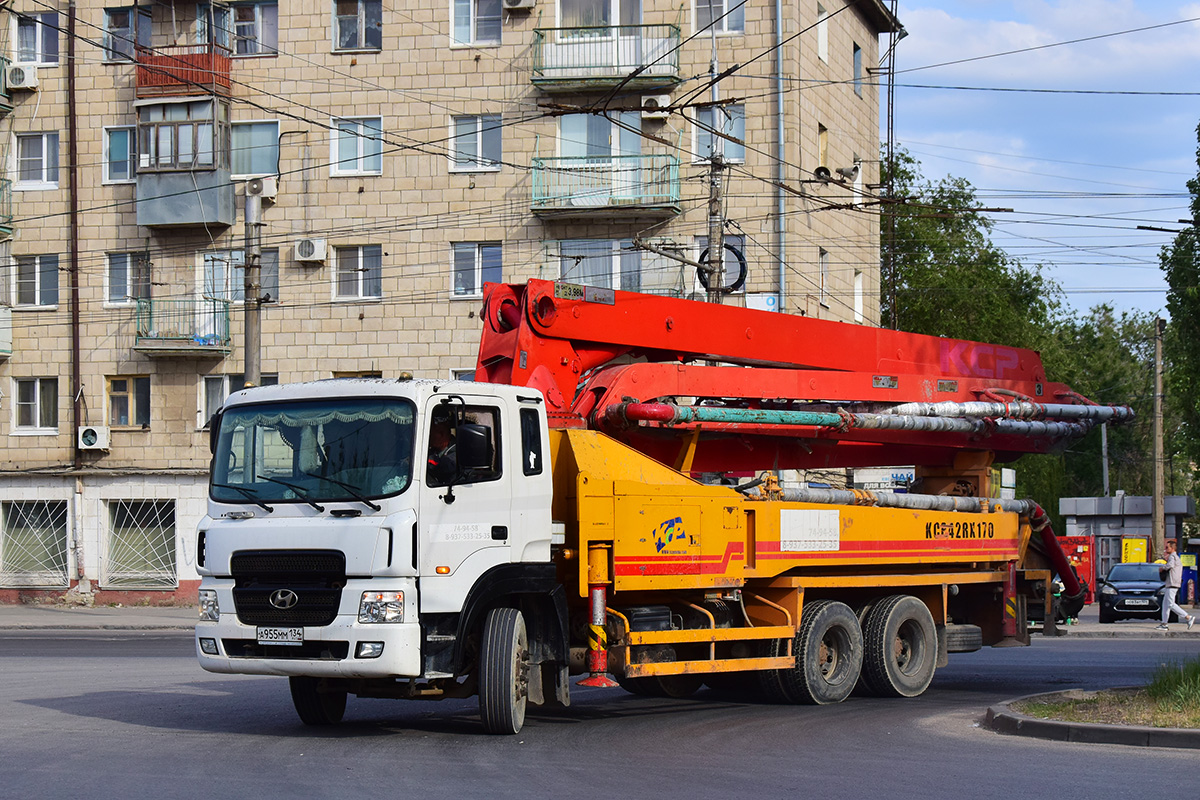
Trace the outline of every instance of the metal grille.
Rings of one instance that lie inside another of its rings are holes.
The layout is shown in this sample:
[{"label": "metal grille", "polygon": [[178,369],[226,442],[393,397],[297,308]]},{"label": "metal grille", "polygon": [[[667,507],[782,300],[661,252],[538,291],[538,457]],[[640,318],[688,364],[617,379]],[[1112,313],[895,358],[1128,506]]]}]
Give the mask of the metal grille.
[{"label": "metal grille", "polygon": [[294,607],[287,609],[277,609],[270,605],[269,598],[273,588],[247,589],[235,588],[233,592],[238,619],[244,624],[279,626],[322,626],[331,624],[336,616],[340,602],[341,589],[294,589],[300,599]]},{"label": "metal grille", "polygon": [[67,566],[67,503],[62,501],[3,502],[3,532],[0,536],[0,587],[28,587],[61,588],[69,585]]},{"label": "metal grille", "polygon": [[[235,580],[234,603],[239,620],[244,624],[282,626],[324,626],[332,623],[337,614],[341,598],[341,588],[346,582],[344,554],[338,551],[302,550],[281,550],[277,551],[243,551],[234,553],[231,558],[231,573]],[[271,593],[277,589],[291,589],[298,597],[298,601],[292,608],[278,609],[270,604]]]},{"label": "metal grille", "polygon": [[319,579],[329,575],[345,577],[344,555],[335,551],[267,551],[265,552],[241,552],[233,554],[231,561],[231,574],[235,577],[256,577],[282,575],[308,575]]},{"label": "metal grille", "polygon": [[109,527],[106,558],[104,563],[103,582],[105,586],[125,588],[173,588],[177,585],[176,556],[175,507],[174,501],[117,500],[109,502]]},{"label": "metal grille", "polygon": [[222,644],[227,655],[231,658],[262,658],[285,659],[326,660],[345,660],[349,652],[349,643],[345,641],[324,641],[306,642],[300,645],[261,645],[252,639],[223,639]]}]

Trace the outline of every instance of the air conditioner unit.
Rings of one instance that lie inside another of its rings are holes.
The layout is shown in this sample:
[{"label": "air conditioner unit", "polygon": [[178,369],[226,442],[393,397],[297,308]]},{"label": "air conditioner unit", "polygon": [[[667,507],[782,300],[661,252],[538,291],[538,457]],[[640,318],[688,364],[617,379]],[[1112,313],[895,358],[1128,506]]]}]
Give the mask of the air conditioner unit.
[{"label": "air conditioner unit", "polygon": [[504,8],[511,10],[527,10],[532,9],[535,5],[536,0],[504,0]]},{"label": "air conditioner unit", "polygon": [[83,450],[109,450],[110,434],[110,429],[106,426],[83,425],[78,428],[77,435],[78,449]]},{"label": "air conditioner unit", "polygon": [[35,90],[38,86],[38,74],[36,66],[22,65],[12,65],[7,67],[5,75],[6,85],[9,90]]},{"label": "air conditioner unit", "polygon": [[277,196],[278,186],[277,178],[273,176],[266,176],[268,177],[257,178],[247,181],[246,186],[246,194],[252,196],[261,196],[264,200],[268,200],[274,202]]},{"label": "air conditioner unit", "polygon": [[641,115],[643,119],[665,119],[669,117],[669,108],[671,104],[671,97],[668,93],[663,95],[656,95],[642,96],[641,101],[642,108]]},{"label": "air conditioner unit", "polygon": [[296,241],[294,248],[294,256],[296,261],[310,263],[321,263],[325,261],[327,256],[327,240],[320,238],[303,238]]}]

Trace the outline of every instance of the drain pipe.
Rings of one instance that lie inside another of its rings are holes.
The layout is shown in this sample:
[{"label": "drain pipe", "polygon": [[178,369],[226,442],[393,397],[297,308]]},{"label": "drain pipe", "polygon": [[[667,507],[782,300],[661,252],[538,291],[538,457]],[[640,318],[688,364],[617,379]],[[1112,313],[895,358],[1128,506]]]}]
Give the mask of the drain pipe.
[{"label": "drain pipe", "polygon": [[778,251],[778,312],[786,314],[786,235],[787,231],[786,208],[786,194],[783,187],[786,177],[785,110],[783,24],[783,0],[776,0],[775,6],[776,72],[776,120],[777,136],[776,169],[777,173],[776,200]]},{"label": "drain pipe", "polygon": [[76,0],[70,0],[68,7],[67,35],[68,149],[69,192],[69,258],[71,337],[71,374],[72,420],[71,436],[74,468],[82,468],[82,456],[75,433],[83,422],[81,417],[82,389],[81,366],[79,268],[79,197],[76,96]]}]

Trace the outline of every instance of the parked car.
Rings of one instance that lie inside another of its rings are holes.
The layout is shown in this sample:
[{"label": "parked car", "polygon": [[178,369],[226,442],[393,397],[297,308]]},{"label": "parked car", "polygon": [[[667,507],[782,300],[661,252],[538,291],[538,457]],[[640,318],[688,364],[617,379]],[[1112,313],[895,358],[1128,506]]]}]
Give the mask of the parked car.
[{"label": "parked car", "polygon": [[[1160,619],[1165,583],[1159,570],[1161,565],[1156,563],[1121,563],[1111,567],[1107,575],[1099,581],[1097,596],[1099,600],[1099,622],[1111,623],[1119,619],[1137,618]],[[1171,621],[1176,621],[1175,615],[1171,614]]]}]

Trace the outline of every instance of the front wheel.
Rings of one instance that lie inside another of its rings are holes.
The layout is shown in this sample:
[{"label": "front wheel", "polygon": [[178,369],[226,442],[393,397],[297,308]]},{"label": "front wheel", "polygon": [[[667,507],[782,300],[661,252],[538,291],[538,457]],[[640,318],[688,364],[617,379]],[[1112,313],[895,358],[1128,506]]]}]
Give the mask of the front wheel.
[{"label": "front wheel", "polygon": [[293,676],[288,679],[294,706],[302,722],[308,725],[319,726],[336,724],[343,719],[347,701],[347,691],[335,682],[313,677]]},{"label": "front wheel", "polygon": [[484,623],[479,662],[479,704],[483,727],[488,733],[510,735],[520,732],[525,719],[528,698],[529,654],[527,631],[523,616],[518,609],[505,607],[489,610]]}]

